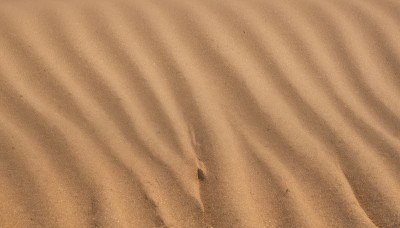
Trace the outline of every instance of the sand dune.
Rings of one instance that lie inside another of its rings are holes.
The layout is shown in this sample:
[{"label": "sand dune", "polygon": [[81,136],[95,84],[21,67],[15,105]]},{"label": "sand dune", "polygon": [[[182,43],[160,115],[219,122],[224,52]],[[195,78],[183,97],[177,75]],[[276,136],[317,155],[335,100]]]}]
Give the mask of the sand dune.
[{"label": "sand dune", "polygon": [[400,227],[400,2],[393,0],[230,0],[181,0],[51,1],[3,0],[0,6],[0,227]]}]

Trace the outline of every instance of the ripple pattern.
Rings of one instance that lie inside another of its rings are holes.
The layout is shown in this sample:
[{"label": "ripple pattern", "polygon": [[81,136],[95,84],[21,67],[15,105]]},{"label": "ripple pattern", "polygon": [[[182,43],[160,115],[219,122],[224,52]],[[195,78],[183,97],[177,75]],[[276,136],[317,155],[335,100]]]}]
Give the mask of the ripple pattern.
[{"label": "ripple pattern", "polygon": [[19,1],[0,1],[0,227],[375,227],[400,227],[400,2],[393,0],[201,0],[151,0]]}]

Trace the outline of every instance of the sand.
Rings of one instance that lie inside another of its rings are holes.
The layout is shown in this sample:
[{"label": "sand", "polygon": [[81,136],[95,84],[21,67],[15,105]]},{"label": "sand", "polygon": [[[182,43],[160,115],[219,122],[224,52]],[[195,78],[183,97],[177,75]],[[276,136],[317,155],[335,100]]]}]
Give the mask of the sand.
[{"label": "sand", "polygon": [[0,0],[0,227],[353,227],[400,227],[400,2],[394,0],[76,0]]}]

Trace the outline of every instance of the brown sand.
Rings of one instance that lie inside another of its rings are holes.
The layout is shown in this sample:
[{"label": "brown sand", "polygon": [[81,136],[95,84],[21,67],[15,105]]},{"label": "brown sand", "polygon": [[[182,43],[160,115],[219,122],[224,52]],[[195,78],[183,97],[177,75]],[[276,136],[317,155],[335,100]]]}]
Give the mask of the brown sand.
[{"label": "brown sand", "polygon": [[400,227],[400,2],[396,0],[105,0],[98,1],[83,0],[0,0],[0,227],[336,227]]}]

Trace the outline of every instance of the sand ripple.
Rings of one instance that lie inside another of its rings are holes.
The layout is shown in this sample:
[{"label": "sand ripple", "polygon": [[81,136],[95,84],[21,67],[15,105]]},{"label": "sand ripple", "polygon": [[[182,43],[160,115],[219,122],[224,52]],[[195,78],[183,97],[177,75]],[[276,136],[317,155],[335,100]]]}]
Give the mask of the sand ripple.
[{"label": "sand ripple", "polygon": [[77,1],[18,0],[0,2],[0,227],[335,227],[400,227],[400,2],[393,0],[337,0],[329,1],[307,0],[215,0]]}]

